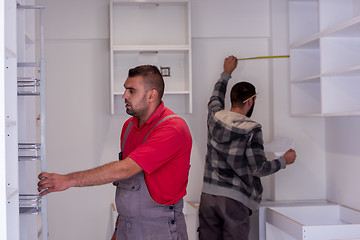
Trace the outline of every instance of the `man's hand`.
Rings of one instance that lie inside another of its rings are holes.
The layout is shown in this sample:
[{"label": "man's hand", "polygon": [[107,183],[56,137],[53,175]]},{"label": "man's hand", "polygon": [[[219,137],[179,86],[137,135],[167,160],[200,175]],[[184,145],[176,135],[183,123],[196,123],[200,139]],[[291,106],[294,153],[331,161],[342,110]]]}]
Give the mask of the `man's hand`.
[{"label": "man's hand", "polygon": [[224,72],[225,72],[231,75],[233,71],[234,71],[237,66],[238,62],[237,58],[234,56],[230,56],[224,60]]},{"label": "man's hand", "polygon": [[283,156],[285,159],[287,165],[289,165],[295,162],[296,156],[296,154],[295,150],[291,149],[289,149]]},{"label": "man's hand", "polygon": [[62,175],[55,173],[51,173],[43,172],[37,177],[41,180],[38,182],[38,191],[41,193],[38,195],[43,196],[52,192],[63,191],[73,186],[71,178],[70,178],[66,175]]}]

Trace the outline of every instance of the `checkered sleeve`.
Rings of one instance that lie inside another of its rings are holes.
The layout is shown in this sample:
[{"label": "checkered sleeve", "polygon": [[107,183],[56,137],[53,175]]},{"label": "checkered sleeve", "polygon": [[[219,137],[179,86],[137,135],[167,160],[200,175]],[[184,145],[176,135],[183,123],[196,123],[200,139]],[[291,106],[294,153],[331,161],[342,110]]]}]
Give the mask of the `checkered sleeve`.
[{"label": "checkered sleeve", "polygon": [[249,139],[247,148],[246,153],[248,164],[253,175],[259,177],[267,176],[276,172],[281,169],[286,167],[285,160],[283,157],[270,161],[266,158],[263,145],[263,141],[261,128],[259,128],[254,130],[252,137]]},{"label": "checkered sleeve", "polygon": [[225,101],[224,101],[228,82],[231,77],[231,75],[225,72],[224,71],[221,75],[220,79],[216,82],[212,95],[208,104],[208,110],[209,116],[210,116],[221,110],[225,108]]}]

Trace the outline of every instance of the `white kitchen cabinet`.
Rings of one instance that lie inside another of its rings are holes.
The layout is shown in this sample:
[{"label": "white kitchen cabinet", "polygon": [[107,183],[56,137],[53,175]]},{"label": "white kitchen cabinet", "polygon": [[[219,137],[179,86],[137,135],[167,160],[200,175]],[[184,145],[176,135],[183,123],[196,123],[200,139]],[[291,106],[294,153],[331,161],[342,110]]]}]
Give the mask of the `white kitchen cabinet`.
[{"label": "white kitchen cabinet", "polygon": [[110,0],[110,33],[111,97],[111,114],[125,113],[124,100],[121,98],[124,91],[123,85],[127,77],[128,70],[139,65],[149,64],[157,66],[162,71],[165,83],[165,90],[163,99],[166,106],[178,113],[192,113],[192,82],[191,59],[190,2],[185,0],[174,1],[168,0],[148,1]]},{"label": "white kitchen cabinet", "polygon": [[268,207],[266,209],[266,239],[269,240],[319,240],[342,239],[360,239],[360,212],[350,208],[334,203],[327,203],[320,205],[288,205]]},{"label": "white kitchen cabinet", "polygon": [[360,115],[360,96],[357,91],[360,87],[360,55],[356,54],[360,51],[360,0],[347,0],[343,1],[331,0],[289,0],[289,33],[290,55],[291,107],[291,112],[293,116],[331,116]]}]

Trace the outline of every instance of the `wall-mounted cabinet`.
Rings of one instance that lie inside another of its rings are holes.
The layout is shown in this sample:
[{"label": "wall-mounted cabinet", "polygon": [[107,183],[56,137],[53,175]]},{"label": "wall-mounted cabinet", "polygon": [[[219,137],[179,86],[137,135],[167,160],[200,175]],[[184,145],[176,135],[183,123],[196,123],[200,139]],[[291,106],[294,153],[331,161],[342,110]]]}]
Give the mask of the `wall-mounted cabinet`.
[{"label": "wall-mounted cabinet", "polygon": [[289,0],[289,23],[291,98],[291,112],[293,116],[331,116],[360,115],[360,96],[356,91],[360,86],[360,55],[356,53],[360,51],[360,0],[347,0],[343,1],[331,0]]},{"label": "wall-mounted cabinet", "polygon": [[165,91],[163,99],[166,106],[178,113],[192,113],[191,47],[190,14],[190,5],[189,1],[139,1],[110,0],[110,38],[111,72],[111,114],[125,113],[124,102],[122,95],[124,91],[123,85],[127,77],[128,70],[139,65],[150,64],[166,70],[166,74],[164,74],[165,87]]}]

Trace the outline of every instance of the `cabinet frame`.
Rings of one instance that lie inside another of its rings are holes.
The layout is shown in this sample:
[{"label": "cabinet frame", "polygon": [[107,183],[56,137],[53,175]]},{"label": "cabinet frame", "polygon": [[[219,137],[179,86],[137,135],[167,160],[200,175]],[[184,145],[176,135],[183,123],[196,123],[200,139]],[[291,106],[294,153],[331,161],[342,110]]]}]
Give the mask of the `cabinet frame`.
[{"label": "cabinet frame", "polygon": [[170,68],[170,76],[164,76],[165,88],[163,100],[166,106],[177,113],[192,113],[192,65],[190,11],[190,2],[186,0],[173,1],[169,0],[150,1],[110,0],[110,76],[111,114],[120,114],[125,113],[124,102],[122,98],[124,90],[123,85],[127,77],[128,70],[139,65],[147,64],[156,65],[159,69],[162,67]]}]

